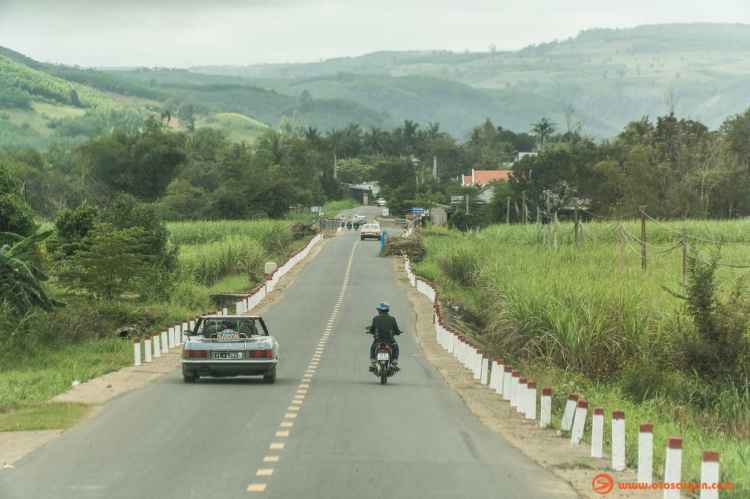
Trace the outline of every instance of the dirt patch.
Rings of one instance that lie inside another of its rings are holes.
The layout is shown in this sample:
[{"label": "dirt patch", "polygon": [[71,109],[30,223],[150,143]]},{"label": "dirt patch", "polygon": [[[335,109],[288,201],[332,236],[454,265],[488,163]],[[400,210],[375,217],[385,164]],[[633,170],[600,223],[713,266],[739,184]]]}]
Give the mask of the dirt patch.
[{"label": "dirt patch", "polygon": [[[538,421],[528,421],[491,389],[474,380],[472,373],[437,343],[433,320],[433,303],[402,279],[407,277],[402,261],[393,257],[399,280],[399,284],[405,291],[411,302],[417,318],[415,326],[416,335],[426,357],[453,390],[460,395],[471,412],[486,426],[501,436],[540,465],[569,482],[583,498],[601,498],[602,496],[592,490],[592,480],[600,473],[608,473],[616,483],[637,481],[637,472],[629,469],[623,472],[610,471],[611,456],[605,455],[603,459],[590,458],[590,445],[584,442],[578,447],[571,446],[569,439],[556,436],[556,430],[540,429]],[[620,491],[616,488],[606,497],[633,498],[660,498],[659,491]]]},{"label": "dirt patch", "polygon": [[53,440],[62,434],[64,430],[46,430],[42,431],[0,432],[0,463],[3,463],[3,469],[7,469],[23,457]]}]

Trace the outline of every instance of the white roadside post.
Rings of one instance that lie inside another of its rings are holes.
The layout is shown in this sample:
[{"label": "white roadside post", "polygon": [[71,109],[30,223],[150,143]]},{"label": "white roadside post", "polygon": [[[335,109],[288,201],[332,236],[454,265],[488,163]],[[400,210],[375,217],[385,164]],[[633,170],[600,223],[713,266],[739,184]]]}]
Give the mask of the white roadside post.
[{"label": "white roadside post", "polygon": [[[667,446],[664,473],[664,482],[677,484],[681,482],[681,469],[682,447],[682,437],[669,437]],[[664,489],[664,499],[680,499],[680,489]]]},{"label": "white roadside post", "polygon": [[228,309],[227,307],[223,307],[222,312],[222,316],[228,316]]},{"label": "white roadside post", "polygon": [[497,382],[498,378],[498,357],[493,357],[491,365],[491,369],[489,375],[489,387],[492,389],[496,389]]},{"label": "white roadside post", "polygon": [[482,359],[480,385],[487,385],[488,381],[489,356],[487,354],[483,354]]},{"label": "white roadside post", "polygon": [[580,399],[577,403],[574,420],[573,428],[571,434],[571,445],[579,446],[582,439],[587,415],[588,402],[584,399]]},{"label": "white roadside post", "polygon": [[517,413],[521,414],[525,414],[525,406],[527,395],[527,379],[523,377],[518,377],[518,392],[516,400],[516,409]]},{"label": "white roadside post", "polygon": [[172,350],[175,346],[174,336],[174,325],[170,324],[168,328],[168,348]]},{"label": "white roadside post", "polygon": [[455,347],[455,336],[451,330],[446,327],[443,322],[441,316],[440,323],[441,327],[443,328],[445,333],[447,337],[447,349],[448,353],[453,354]]},{"label": "white roadside post", "polygon": [[653,423],[643,423],[639,425],[638,454],[638,483],[650,484],[653,480]]},{"label": "white roadside post", "polygon": [[146,363],[150,363],[152,362],[151,345],[151,339],[150,335],[146,335],[144,341],[144,345],[145,361]]},{"label": "white roadside post", "polygon": [[482,363],[484,352],[479,348],[478,344],[475,348],[474,361],[474,380],[481,380],[481,373]]},{"label": "white roadside post", "polygon": [[568,398],[561,423],[561,430],[566,431],[570,431],[571,429],[575,413],[577,402],[579,398],[578,394],[571,393]]},{"label": "white roadside post", "polygon": [[134,354],[135,366],[140,366],[141,364],[141,350],[140,339],[135,337],[134,342]]},{"label": "white roadside post", "polygon": [[155,331],[152,336],[153,340],[153,357],[155,358],[159,358],[161,350],[160,345],[160,339],[159,337],[160,333],[156,331]]},{"label": "white roadside post", "polygon": [[704,451],[702,456],[701,473],[701,484],[707,484],[707,488],[701,488],[700,499],[718,499],[719,496],[718,489],[712,489],[713,485],[719,483],[720,476],[719,453],[714,451]]},{"label": "white roadside post", "polygon": [[549,426],[551,419],[551,404],[552,392],[550,387],[543,387],[542,392],[540,406],[541,415],[540,416],[540,427],[543,428]]},{"label": "white roadside post", "polygon": [[242,300],[236,300],[235,305],[235,315],[241,315],[243,314],[242,307]]},{"label": "white roadside post", "polygon": [[535,420],[537,412],[536,397],[537,392],[536,381],[529,381],[527,385],[527,394],[526,409],[525,416],[527,420]]},{"label": "white roadside post", "polygon": [[189,329],[189,321],[190,320],[186,319],[183,321],[182,328],[182,340],[183,344],[186,341],[187,337],[187,332]]},{"label": "white roadside post", "polygon": [[495,388],[496,393],[499,395],[503,395],[504,381],[504,373],[505,369],[504,360],[500,358],[497,358],[498,362],[497,371],[497,378]]},{"label": "white roadside post", "polygon": [[622,471],[626,469],[625,460],[625,415],[624,411],[618,410],[612,411],[612,419],[611,423],[612,429],[612,469],[615,471]]},{"label": "white roadside post", "polygon": [[162,328],[160,335],[162,352],[164,354],[168,353],[167,333],[167,329],[166,328]]},{"label": "white roadside post", "polygon": [[592,430],[591,453],[591,458],[602,458],[603,454],[603,429],[604,425],[603,421],[604,417],[604,408],[595,408],[592,420]]},{"label": "white roadside post", "polygon": [[517,407],[518,403],[518,396],[519,386],[520,372],[517,370],[513,370],[511,376],[510,399],[510,407]]},{"label": "white roadside post", "polygon": [[508,365],[504,365],[503,382],[503,389],[502,396],[505,401],[510,401],[511,396],[512,374],[512,368]]}]

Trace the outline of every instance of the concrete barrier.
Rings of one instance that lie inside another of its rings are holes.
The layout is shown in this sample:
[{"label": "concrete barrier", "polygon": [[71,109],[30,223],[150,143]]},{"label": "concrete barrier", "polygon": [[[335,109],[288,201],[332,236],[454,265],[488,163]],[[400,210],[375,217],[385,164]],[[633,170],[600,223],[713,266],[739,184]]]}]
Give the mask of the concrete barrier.
[{"label": "concrete barrier", "polygon": [[146,335],[144,340],[144,344],[145,362],[147,363],[151,363],[152,361],[151,348],[151,337],[148,335]]},{"label": "concrete barrier", "polygon": [[707,484],[708,488],[702,488],[700,494],[700,499],[718,499],[719,496],[718,489],[711,489],[712,486],[719,483],[720,476],[719,453],[714,451],[704,451],[702,456],[701,471],[701,484]]},{"label": "concrete barrier", "polygon": [[572,427],[573,420],[575,415],[575,411],[579,397],[578,394],[570,393],[568,398],[562,419],[561,424],[561,429],[564,431],[570,431]]},{"label": "concrete barrier", "polygon": [[571,445],[575,446],[579,446],[583,436],[587,414],[588,402],[584,399],[580,399],[577,403],[574,419],[573,427],[571,433]]},{"label": "concrete barrier", "polygon": [[140,339],[136,338],[134,340],[134,358],[135,362],[134,365],[136,366],[140,366],[141,364],[141,350]]},{"label": "concrete barrier", "polygon": [[537,411],[536,399],[537,389],[535,381],[529,381],[527,385],[527,398],[525,408],[525,418],[528,420],[535,420]]},{"label": "concrete barrier", "polygon": [[[669,483],[681,483],[682,437],[669,437],[667,445],[664,473],[664,482]],[[680,489],[664,489],[664,499],[680,499]]]},{"label": "concrete barrier", "polygon": [[591,457],[599,459],[603,457],[603,446],[604,408],[595,408],[592,420],[591,454]]},{"label": "concrete barrier", "polygon": [[653,424],[649,423],[641,423],[639,427],[638,454],[638,483],[653,483],[653,478],[652,470],[653,468]]},{"label": "concrete barrier", "polygon": [[626,469],[625,460],[625,415],[624,411],[616,410],[612,412],[611,429],[612,427],[612,469],[615,471],[622,471]]}]

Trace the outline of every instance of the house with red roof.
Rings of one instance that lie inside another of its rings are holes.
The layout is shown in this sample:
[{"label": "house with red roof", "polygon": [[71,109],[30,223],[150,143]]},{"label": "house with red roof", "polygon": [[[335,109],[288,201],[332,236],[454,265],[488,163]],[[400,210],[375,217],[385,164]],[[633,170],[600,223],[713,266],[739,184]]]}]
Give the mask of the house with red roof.
[{"label": "house with red roof", "polygon": [[491,182],[496,181],[508,181],[510,173],[512,173],[512,170],[478,170],[472,169],[471,175],[462,175],[460,178],[462,186],[479,186],[482,191],[481,198],[488,202],[492,196],[492,189],[489,188]]}]

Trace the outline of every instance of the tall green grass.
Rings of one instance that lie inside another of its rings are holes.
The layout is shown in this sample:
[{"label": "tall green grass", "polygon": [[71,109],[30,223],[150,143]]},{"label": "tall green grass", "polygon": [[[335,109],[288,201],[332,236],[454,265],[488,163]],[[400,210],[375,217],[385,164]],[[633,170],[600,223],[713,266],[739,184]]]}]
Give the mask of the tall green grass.
[{"label": "tall green grass", "polygon": [[292,222],[287,220],[221,220],[217,221],[173,222],[167,224],[171,241],[181,245],[209,243],[223,240],[226,236],[242,236],[257,242],[269,251],[277,251],[286,247],[291,241],[291,235],[289,231]]},{"label": "tall green grass", "polygon": [[[558,249],[542,249],[535,225],[499,225],[466,234],[437,227],[426,231],[427,258],[414,266],[415,272],[437,283],[442,299],[456,305],[463,320],[476,326],[477,340],[489,351],[524,367],[524,373],[547,386],[553,386],[561,404],[567,391],[578,391],[597,407],[627,409],[630,421],[655,423],[659,447],[670,434],[683,435],[686,448],[685,477],[699,478],[700,449],[721,451],[724,479],[742,484],[747,493],[750,458],[750,387],[707,383],[689,373],[680,373],[683,333],[694,326],[683,310],[684,304],[668,291],[681,291],[682,248],[669,253],[649,253],[647,271],[641,271],[640,249],[633,240],[625,244],[625,269],[620,268],[619,230],[615,221],[587,222],[582,245],[576,248],[571,223],[564,222],[558,229]],[[750,221],[714,222],[687,221],[659,224],[647,221],[647,239],[649,252],[667,250],[682,240],[682,227],[687,228],[689,245],[707,256],[721,246],[722,262],[750,266]],[[725,290],[748,270],[722,268],[717,276]],[[665,391],[634,396],[632,388],[655,380]],[[638,438],[633,424],[628,434],[628,459],[635,463]],[[625,222],[626,230],[636,237],[640,236],[640,221]],[[663,465],[663,452],[657,449],[657,466]]]},{"label": "tall green grass", "polygon": [[180,263],[185,273],[204,286],[210,286],[226,277],[240,275],[245,275],[252,280],[260,280],[263,274],[265,264],[269,253],[261,241],[245,235],[227,235],[222,240],[201,244],[187,245],[182,247],[179,258]]}]

